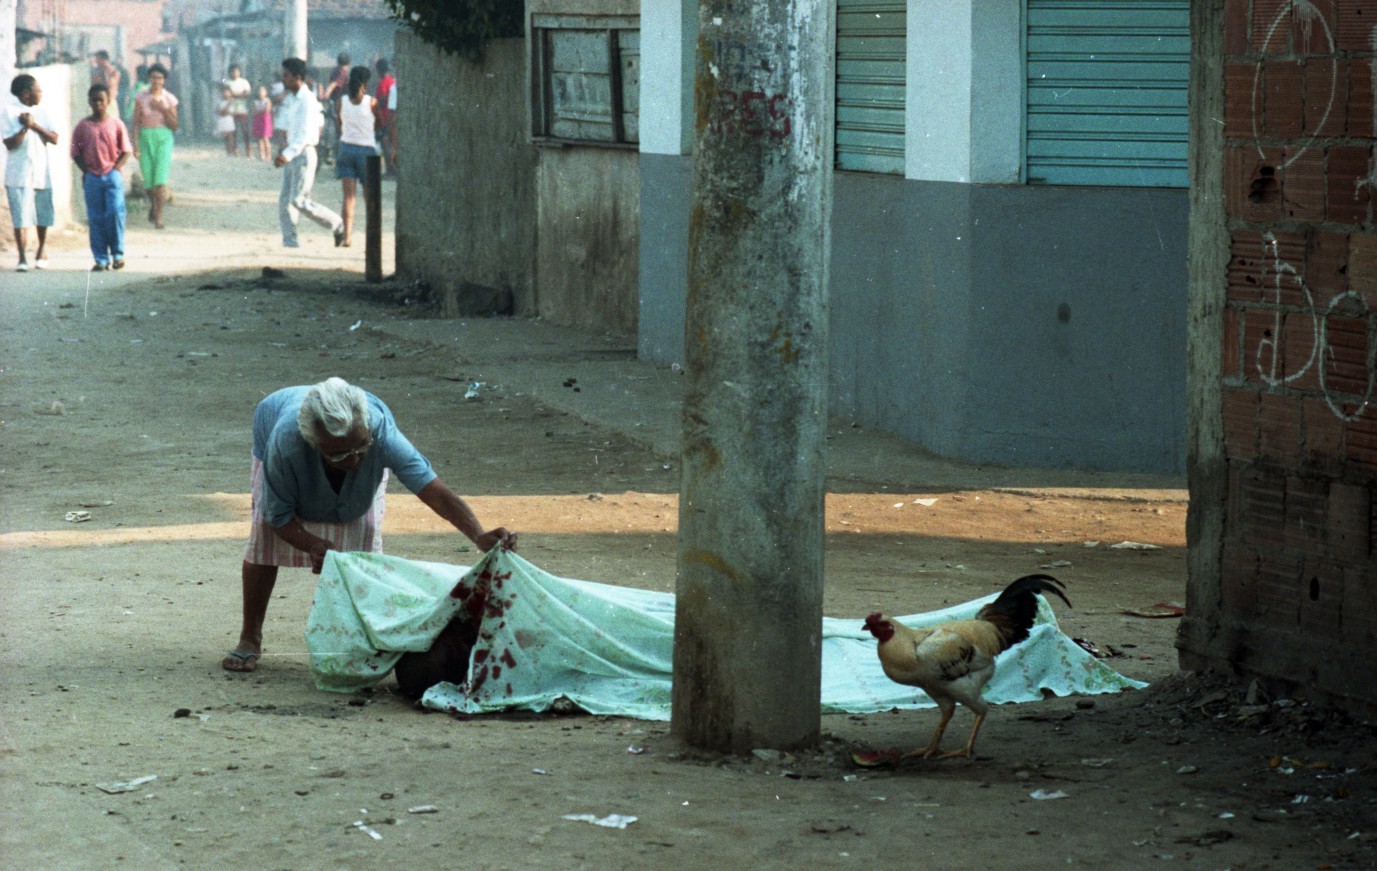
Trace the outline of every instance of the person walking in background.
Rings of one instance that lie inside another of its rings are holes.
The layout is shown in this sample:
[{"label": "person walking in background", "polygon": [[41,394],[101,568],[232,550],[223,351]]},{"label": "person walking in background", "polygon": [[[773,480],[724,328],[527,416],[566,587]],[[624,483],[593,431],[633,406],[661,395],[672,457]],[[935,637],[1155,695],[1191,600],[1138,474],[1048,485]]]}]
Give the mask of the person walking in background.
[{"label": "person walking in background", "polygon": [[30,266],[26,258],[28,227],[36,225],[37,241],[34,268],[45,269],[48,265],[46,250],[47,230],[55,223],[52,193],[52,147],[58,143],[58,136],[48,115],[39,105],[42,97],[41,87],[32,75],[20,74],[13,79],[10,89],[18,104],[6,107],[0,130],[8,156],[5,174],[5,185],[19,258],[16,271],[27,272]]},{"label": "person walking in background", "polygon": [[340,104],[348,89],[351,58],[349,52],[341,52],[337,57],[337,65],[331,72],[329,80],[320,95],[327,122],[320,147],[322,161],[328,163],[337,155],[341,134]]},{"label": "person walking in background", "polygon": [[158,229],[164,229],[163,212],[170,173],[175,133],[178,128],[178,98],[165,88],[167,70],[160,64],[154,64],[148,70],[149,88],[136,97],[133,118],[134,155],[139,162],[145,188],[149,193],[151,205],[148,219]]},{"label": "person walking in background", "polygon": [[110,109],[115,117],[120,117],[120,108],[118,102],[122,81],[122,76],[119,68],[112,62],[108,51],[102,49],[95,52],[91,55],[91,86],[102,85],[106,86],[110,99]]},{"label": "person walking in background", "polygon": [[377,128],[377,141],[383,145],[386,164],[386,176],[390,177],[394,175],[393,154],[386,151],[388,144],[391,140],[391,126],[393,119],[393,111],[388,108],[392,90],[397,82],[392,74],[389,62],[384,58],[377,61],[376,66],[380,79],[375,95],[379,111],[379,122]]},{"label": "person walking in background", "polygon": [[230,90],[232,101],[231,113],[235,128],[235,154],[238,149],[238,141],[242,140],[244,148],[244,156],[250,159],[253,155],[253,141],[250,127],[249,116],[252,87],[248,80],[243,77],[240,66],[236,64],[230,67],[229,76],[224,83]]},{"label": "person walking in background", "polygon": [[124,267],[124,242],[126,213],[122,169],[132,153],[132,144],[125,124],[109,112],[111,101],[110,89],[103,83],[89,88],[88,101],[93,113],[77,124],[72,136],[71,157],[83,174],[82,182],[87,211],[90,245],[95,261],[92,272]]},{"label": "person walking in background", "polygon": [[306,85],[306,64],[301,58],[288,58],[283,61],[281,77],[287,94],[281,104],[281,123],[286,133],[286,144],[274,160],[274,166],[285,169],[279,199],[279,215],[284,247],[299,247],[297,225],[301,214],[332,230],[336,247],[342,246],[345,239],[341,216],[310,198],[317,168],[316,148],[322,124],[322,112],[313,90]]},{"label": "person walking in background", "polygon": [[340,104],[341,140],[336,168],[336,177],[341,180],[343,195],[342,215],[343,221],[343,246],[350,247],[359,182],[366,178],[367,157],[379,154],[374,137],[378,116],[377,100],[368,93],[370,70],[365,66],[355,66],[350,72],[345,97]]},{"label": "person walking in background", "polygon": [[269,97],[268,87],[260,86],[257,92],[257,98],[253,105],[252,132],[256,142],[258,159],[265,161],[272,161],[271,148],[271,140],[273,136],[273,106]]},{"label": "person walking in background", "polygon": [[140,64],[134,71],[135,80],[132,88],[129,89],[129,94],[122,106],[122,117],[132,117],[134,110],[134,99],[149,87],[147,78],[148,72],[148,65]]}]

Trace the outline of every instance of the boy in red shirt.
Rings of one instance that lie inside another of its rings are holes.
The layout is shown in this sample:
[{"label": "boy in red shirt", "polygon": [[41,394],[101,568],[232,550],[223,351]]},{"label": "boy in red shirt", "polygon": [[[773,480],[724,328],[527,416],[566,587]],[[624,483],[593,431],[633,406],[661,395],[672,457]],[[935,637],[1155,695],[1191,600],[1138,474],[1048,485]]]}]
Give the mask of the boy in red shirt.
[{"label": "boy in red shirt", "polygon": [[79,122],[74,130],[71,147],[71,157],[82,172],[83,191],[87,209],[90,242],[95,261],[92,272],[124,267],[124,243],[126,211],[122,168],[132,154],[132,142],[123,121],[109,113],[111,97],[109,88],[102,83],[90,87],[87,98],[93,113]]}]

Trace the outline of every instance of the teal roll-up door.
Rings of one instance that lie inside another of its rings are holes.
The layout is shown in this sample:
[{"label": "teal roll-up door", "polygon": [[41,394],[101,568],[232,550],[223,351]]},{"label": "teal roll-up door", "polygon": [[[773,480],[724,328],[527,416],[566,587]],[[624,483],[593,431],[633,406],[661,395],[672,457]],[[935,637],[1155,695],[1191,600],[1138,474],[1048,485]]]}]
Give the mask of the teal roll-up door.
[{"label": "teal roll-up door", "polygon": [[900,174],[904,172],[905,85],[906,79],[906,3],[902,0],[838,0],[836,63],[836,166],[841,169]]},{"label": "teal roll-up door", "polygon": [[1029,184],[1186,187],[1188,139],[1187,104],[1190,53],[1189,0],[1026,0],[1026,175]]}]

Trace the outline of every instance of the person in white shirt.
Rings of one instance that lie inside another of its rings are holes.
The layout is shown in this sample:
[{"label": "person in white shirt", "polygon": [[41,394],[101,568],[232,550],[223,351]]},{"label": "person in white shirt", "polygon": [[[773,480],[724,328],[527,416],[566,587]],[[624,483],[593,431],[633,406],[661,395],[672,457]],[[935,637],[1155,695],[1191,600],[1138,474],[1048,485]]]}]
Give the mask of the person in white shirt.
[{"label": "person in white shirt", "polygon": [[27,260],[27,227],[37,226],[37,245],[34,267],[41,269],[47,268],[46,244],[47,231],[54,223],[52,191],[52,155],[50,149],[59,141],[50,118],[39,105],[42,95],[41,87],[32,75],[20,74],[12,81],[11,92],[16,99],[4,108],[2,135],[8,158],[5,174],[5,183],[19,259],[16,271],[27,272],[30,266]]},{"label": "person in white shirt", "polygon": [[236,138],[235,153],[237,153],[237,141],[242,138],[244,146],[244,156],[248,158],[253,156],[253,142],[249,120],[250,101],[252,90],[250,82],[243,77],[240,66],[236,64],[230,67],[229,76],[222,84],[230,90],[232,102],[231,115],[235,129]]},{"label": "person in white shirt", "polygon": [[336,177],[341,180],[343,197],[344,247],[350,246],[359,183],[366,180],[367,157],[379,154],[375,141],[375,133],[379,116],[376,98],[367,92],[371,74],[368,67],[360,65],[350,69],[345,96],[340,103],[340,145],[336,161]]},{"label": "person in white shirt", "polygon": [[284,170],[279,202],[279,214],[284,247],[299,247],[297,225],[301,214],[332,230],[336,248],[345,242],[343,220],[339,215],[311,198],[317,166],[316,148],[323,122],[323,113],[312,89],[305,86],[306,64],[299,58],[289,58],[283,61],[281,78],[287,94],[281,105],[280,122],[286,134],[286,143],[275,159],[274,165]]}]

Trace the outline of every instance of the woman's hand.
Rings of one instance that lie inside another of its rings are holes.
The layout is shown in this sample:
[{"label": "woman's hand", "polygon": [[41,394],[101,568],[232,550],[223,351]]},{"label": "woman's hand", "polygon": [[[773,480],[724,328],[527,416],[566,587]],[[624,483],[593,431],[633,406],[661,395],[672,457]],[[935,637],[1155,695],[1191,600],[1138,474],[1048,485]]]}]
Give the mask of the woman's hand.
[{"label": "woman's hand", "polygon": [[308,553],[311,559],[312,565],[312,570],[314,574],[320,574],[323,567],[323,562],[327,553],[331,548],[330,543],[320,538],[309,548]]},{"label": "woman's hand", "polygon": [[485,552],[489,551],[499,545],[509,550],[514,550],[516,546],[516,534],[509,531],[502,527],[498,527],[491,530],[486,531],[474,539],[476,545]]}]

